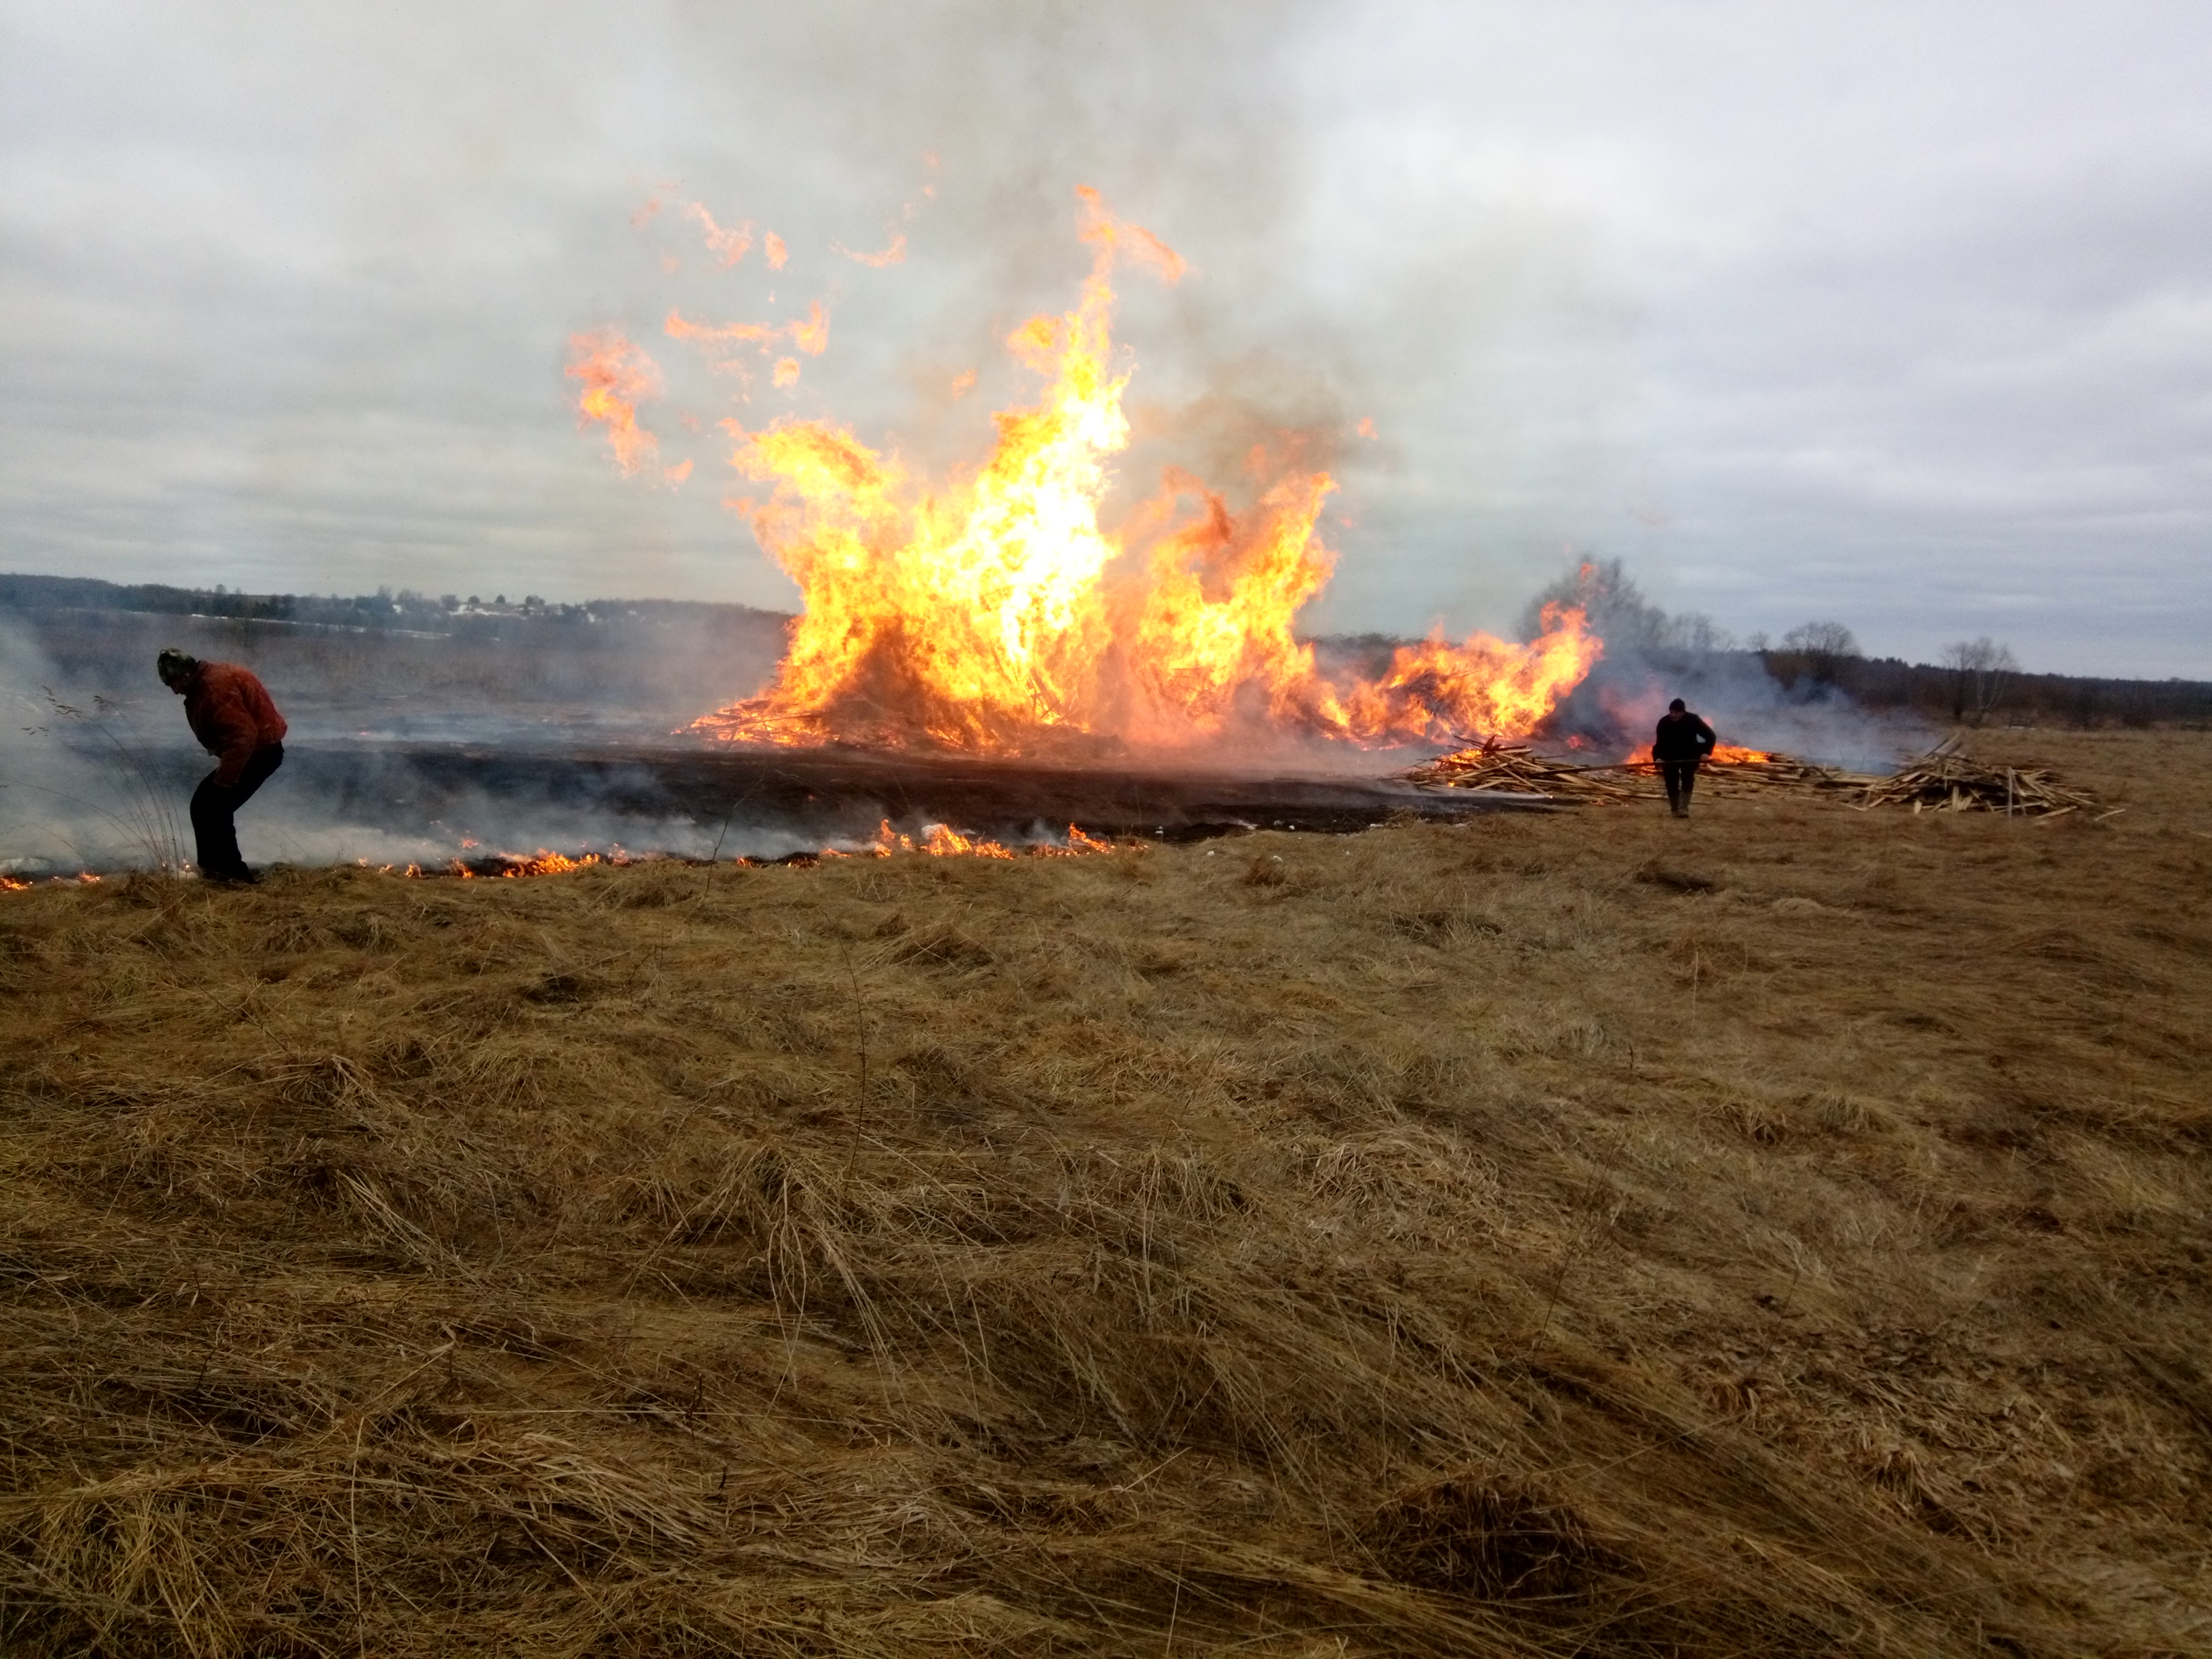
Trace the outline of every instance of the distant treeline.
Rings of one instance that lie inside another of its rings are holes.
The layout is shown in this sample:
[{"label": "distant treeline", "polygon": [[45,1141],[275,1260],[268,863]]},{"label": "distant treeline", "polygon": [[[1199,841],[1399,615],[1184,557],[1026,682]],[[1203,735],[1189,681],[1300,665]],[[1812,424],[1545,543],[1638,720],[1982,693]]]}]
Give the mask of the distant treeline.
[{"label": "distant treeline", "polygon": [[730,623],[750,630],[769,618],[780,627],[787,617],[739,605],[674,600],[592,600],[580,605],[551,604],[532,593],[511,601],[506,594],[429,596],[410,589],[380,588],[374,593],[354,596],[246,593],[219,586],[212,590],[156,584],[118,584],[96,579],[0,573],[0,608],[23,611],[85,610],[216,618],[359,629],[498,637],[510,627],[554,624],[586,626],[627,619],[690,623]]},{"label": "distant treeline", "polygon": [[[1833,665],[1828,676],[1835,686],[1863,708],[1914,711],[1939,722],[2079,726],[2212,726],[2212,682],[2179,679],[2149,680],[2007,672],[1989,694],[1986,711],[1978,711],[1974,671],[1908,662],[1896,658],[1848,657]],[[1810,694],[1816,684],[1793,653],[1771,650],[1755,654],[1778,684]]]},{"label": "distant treeline", "polygon": [[[1688,688],[1730,684],[1741,673],[1764,673],[1789,698],[1811,702],[1839,694],[1864,709],[1915,713],[1936,724],[2100,726],[2212,726],[2212,681],[2150,680],[2027,673],[2008,669],[1915,664],[1899,659],[1783,649],[1694,649],[1678,647],[1642,647],[1606,662],[1593,679],[1620,673],[1632,682],[1646,675]],[[1385,672],[1399,641],[1388,635],[1325,635],[1315,641],[1325,664],[1351,668],[1372,678]]]},{"label": "distant treeline", "polygon": [[34,671],[76,693],[145,694],[155,653],[167,647],[253,667],[289,711],[434,708],[451,711],[580,708],[685,719],[753,692],[773,671],[785,647],[789,616],[740,605],[678,601],[605,601],[553,606],[534,596],[429,599],[410,592],[343,597],[253,594],[46,576],[0,575],[0,620],[13,613],[44,663]]},{"label": "distant treeline", "polygon": [[[501,644],[550,663],[541,671],[516,657],[449,663],[449,648],[432,647],[351,665],[357,682],[458,692],[453,676],[496,677],[511,694],[543,682],[546,694],[589,682],[614,695],[690,696],[686,662],[729,662],[741,680],[778,656],[790,616],[747,606],[696,601],[597,599],[579,605],[551,605],[537,596],[425,595],[409,589],[354,596],[265,594],[32,574],[0,574],[0,609],[46,615],[41,633],[58,658],[86,662],[122,643],[98,638],[90,616],[66,627],[59,613],[125,613],[196,619],[194,640],[216,623],[235,625],[225,648],[244,651],[256,626],[385,635],[397,647],[406,635]],[[2212,726],[2212,682],[2100,678],[2019,672],[2009,665],[1939,665],[1860,655],[1840,628],[1832,647],[1735,649],[1699,617],[1702,630],[1638,614],[1632,589],[1614,568],[1601,573],[1620,586],[1607,638],[1645,635],[1630,659],[1666,678],[1710,684],[1717,670],[1761,671],[1789,695],[1809,702],[1839,693],[1868,709],[1911,711],[1938,723]],[[1316,639],[1324,663],[1376,675],[1386,668],[1398,640],[1370,634]],[[614,665],[641,656],[667,660]]]}]

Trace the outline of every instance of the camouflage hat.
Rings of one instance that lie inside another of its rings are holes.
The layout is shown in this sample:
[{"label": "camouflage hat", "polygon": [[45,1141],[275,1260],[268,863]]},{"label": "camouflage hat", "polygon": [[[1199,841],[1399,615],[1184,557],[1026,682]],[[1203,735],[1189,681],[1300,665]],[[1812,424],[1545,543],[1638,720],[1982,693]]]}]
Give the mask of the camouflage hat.
[{"label": "camouflage hat", "polygon": [[161,650],[157,658],[157,674],[165,684],[173,685],[191,674],[198,665],[198,659],[185,652],[173,648]]}]

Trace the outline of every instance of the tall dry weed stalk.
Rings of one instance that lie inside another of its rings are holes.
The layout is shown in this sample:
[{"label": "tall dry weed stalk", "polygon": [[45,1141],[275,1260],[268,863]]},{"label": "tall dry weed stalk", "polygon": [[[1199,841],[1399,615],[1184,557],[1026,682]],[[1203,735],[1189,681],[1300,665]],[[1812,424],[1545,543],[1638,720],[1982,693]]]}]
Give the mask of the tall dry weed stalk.
[{"label": "tall dry weed stalk", "polygon": [[[137,732],[125,702],[95,693],[88,708],[64,701],[49,687],[40,688],[53,720],[88,738],[114,790],[107,799],[92,799],[72,792],[15,778],[0,786],[38,798],[43,804],[32,821],[40,832],[67,847],[82,865],[104,861],[114,855],[105,844],[97,850],[70,834],[70,823],[81,815],[108,828],[130,857],[143,869],[174,872],[185,868],[185,838],[173,781],[164,776],[155,750]],[[30,735],[46,735],[44,729],[31,728]]]}]

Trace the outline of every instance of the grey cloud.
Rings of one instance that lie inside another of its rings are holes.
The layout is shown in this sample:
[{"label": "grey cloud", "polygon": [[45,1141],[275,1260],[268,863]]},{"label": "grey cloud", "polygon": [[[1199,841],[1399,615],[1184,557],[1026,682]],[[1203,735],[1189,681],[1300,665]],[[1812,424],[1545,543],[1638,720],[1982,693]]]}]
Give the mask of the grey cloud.
[{"label": "grey cloud", "polygon": [[[1026,391],[998,343],[1028,310],[1066,307],[1083,268],[1069,191],[1090,182],[1193,260],[1181,287],[1124,284],[1146,434],[1126,488],[1147,491],[1171,433],[1210,471],[1254,425],[1376,420],[1379,440],[1338,450],[1340,570],[1318,626],[1503,625],[1571,546],[1626,556],[1656,597],[1746,631],[1837,614],[1873,648],[1927,654],[1961,634],[2008,635],[2030,666],[2210,673],[2212,258],[2200,235],[2212,189],[2212,23],[2173,7],[1044,5],[335,7],[15,5],[0,58],[0,331],[14,385],[0,416],[5,562],[22,568],[270,587],[649,592],[788,604],[791,591],[719,502],[729,482],[715,418],[831,413],[933,468],[977,453],[990,408]],[[562,365],[569,332],[620,324],[664,363],[671,394],[645,416],[693,477],[674,492],[617,477],[596,435],[578,434]],[[831,300],[831,343],[787,398],[757,387],[744,404],[658,328],[670,306],[720,319],[789,314],[818,295]],[[655,181],[677,179],[715,212],[789,237],[791,268],[718,270],[678,223],[628,224]],[[890,224],[908,235],[907,264],[872,271],[829,250],[878,246]],[[982,380],[957,404],[945,388],[967,368]]]}]

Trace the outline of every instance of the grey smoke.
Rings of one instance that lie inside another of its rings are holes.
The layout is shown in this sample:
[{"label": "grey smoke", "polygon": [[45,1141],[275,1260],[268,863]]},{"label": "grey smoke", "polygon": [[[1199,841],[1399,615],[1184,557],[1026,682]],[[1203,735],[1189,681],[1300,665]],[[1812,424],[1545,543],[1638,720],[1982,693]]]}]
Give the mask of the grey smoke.
[{"label": "grey smoke", "polygon": [[[1770,673],[1763,658],[1701,612],[1670,613],[1650,599],[1620,559],[1590,561],[1562,573],[1531,599],[1518,621],[1521,638],[1534,638],[1543,627],[1547,605],[1578,605],[1604,641],[1604,655],[1583,684],[1561,704],[1551,725],[1556,739],[1578,738],[1595,746],[1594,758],[1616,758],[1641,753],[1670,699],[1681,696],[1713,725],[1723,744],[1782,752],[1856,771],[1887,774],[1908,756],[1925,751],[1941,734],[1910,711],[1872,711],[1861,707],[1832,681],[1810,674],[1802,684],[1783,685]],[[1849,632],[1834,624],[1814,623],[1793,630],[1800,647],[1820,644],[1847,653],[1855,649]]]},{"label": "grey smoke", "polygon": [[[552,649],[394,638],[205,618],[94,612],[0,613],[0,872],[44,875],[173,866],[192,856],[186,801],[213,763],[191,738],[179,700],[153,678],[155,651],[172,642],[204,658],[242,661],[262,676],[288,718],[287,762],[239,817],[241,846],[250,862],[435,866],[501,853],[611,851],[698,857],[778,857],[823,844],[808,828],[726,811],[640,814],[591,797],[554,799],[515,786],[532,754],[636,750],[669,741],[672,725],[757,686],[773,666],[779,633],[708,623],[600,628],[598,652],[560,651],[561,629],[539,627]],[[499,781],[479,787],[434,786],[405,758],[411,749],[448,750],[466,744],[521,762]]]},{"label": "grey smoke", "polygon": [[174,864],[185,853],[190,837],[179,786],[187,758],[172,734],[155,726],[149,707],[68,684],[27,625],[0,611],[0,874],[39,875]]}]

